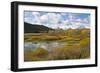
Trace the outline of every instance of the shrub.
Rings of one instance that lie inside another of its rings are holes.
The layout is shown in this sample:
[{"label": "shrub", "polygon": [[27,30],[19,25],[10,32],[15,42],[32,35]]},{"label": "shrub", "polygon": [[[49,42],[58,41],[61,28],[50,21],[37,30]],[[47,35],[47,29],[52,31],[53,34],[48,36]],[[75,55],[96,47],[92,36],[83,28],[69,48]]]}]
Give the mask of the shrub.
[{"label": "shrub", "polygon": [[84,48],[90,48],[90,38],[85,38],[81,40],[80,43],[81,47]]},{"label": "shrub", "polygon": [[42,48],[36,48],[38,49],[34,50],[33,56],[43,57],[47,55],[48,53],[48,51]]},{"label": "shrub", "polygon": [[51,54],[49,54],[48,59],[55,60],[68,59],[79,59],[81,54],[81,52],[80,48],[74,48],[76,47],[70,48],[65,47],[63,48],[57,48],[53,50]]},{"label": "shrub", "polygon": [[24,54],[24,61],[38,61],[45,60],[46,56],[48,55],[48,51],[42,48],[37,48],[36,50],[30,51],[26,51]]}]

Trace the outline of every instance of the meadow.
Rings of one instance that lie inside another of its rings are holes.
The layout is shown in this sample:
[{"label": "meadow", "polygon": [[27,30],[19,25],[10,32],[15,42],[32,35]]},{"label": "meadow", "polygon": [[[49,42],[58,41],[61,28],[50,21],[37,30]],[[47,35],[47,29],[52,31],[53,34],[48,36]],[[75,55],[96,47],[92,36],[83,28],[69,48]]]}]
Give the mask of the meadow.
[{"label": "meadow", "polygon": [[53,50],[49,51],[46,49],[42,47],[37,48],[33,50],[31,50],[27,48],[28,49],[24,51],[24,61],[30,62],[31,61],[39,61],[54,60],[63,60],[78,59],[85,59],[90,58],[90,29],[83,28],[85,29],[74,29],[62,30],[58,30],[54,31],[53,29],[53,31],[51,30],[46,33],[34,34],[34,33],[30,35],[24,35],[24,42],[34,42],[32,43],[37,42],[56,42],[54,41],[59,42],[65,42],[65,45],[64,43],[63,47],[52,48],[52,49]]}]

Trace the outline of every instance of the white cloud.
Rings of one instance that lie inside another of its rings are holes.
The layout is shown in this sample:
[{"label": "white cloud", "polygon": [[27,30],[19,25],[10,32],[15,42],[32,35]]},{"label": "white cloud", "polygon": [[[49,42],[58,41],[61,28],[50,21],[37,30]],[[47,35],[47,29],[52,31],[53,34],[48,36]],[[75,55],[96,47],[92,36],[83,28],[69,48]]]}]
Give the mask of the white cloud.
[{"label": "white cloud", "polygon": [[85,28],[90,28],[90,26],[85,26]]},{"label": "white cloud", "polygon": [[60,14],[54,13],[47,13],[50,25],[51,24],[58,24],[60,22],[61,16]]},{"label": "white cloud", "polygon": [[48,27],[54,28],[58,28],[59,24],[62,20],[61,19],[61,15],[57,13],[47,13],[45,14],[41,16],[40,15],[40,20],[41,24],[42,24]]},{"label": "white cloud", "polygon": [[62,24],[67,25],[68,25],[69,20],[64,20],[63,19]]},{"label": "white cloud", "polygon": [[73,25],[69,27],[72,29],[75,29],[79,27],[75,25]]},{"label": "white cloud", "polygon": [[59,28],[64,29],[68,29],[68,26],[67,26],[63,24],[59,24]]},{"label": "white cloud", "polygon": [[41,25],[40,22],[40,13],[38,12],[32,12],[33,17],[32,24],[36,24]]},{"label": "white cloud", "polygon": [[60,22],[61,17],[62,18],[61,14],[57,14],[57,17]]},{"label": "white cloud", "polygon": [[55,13],[48,13],[49,23],[54,24],[56,24],[58,21],[57,17]]},{"label": "white cloud", "polygon": [[77,22],[82,22],[84,20],[77,18],[79,19],[76,19]]},{"label": "white cloud", "polygon": [[[54,28],[58,28],[57,27],[59,23],[59,22],[63,21],[61,19],[61,15],[58,13],[46,13],[40,16],[39,12],[32,12],[33,17],[34,17],[32,21],[34,22],[32,23],[41,23],[39,24],[44,25],[50,27],[50,26]],[[49,24],[49,25],[48,26],[48,24]]]},{"label": "white cloud", "polygon": [[42,15],[40,18],[40,22],[44,24],[47,24],[48,22],[48,16],[46,15]]},{"label": "white cloud", "polygon": [[77,26],[79,26],[83,23],[79,22],[76,22],[75,25]]},{"label": "white cloud", "polygon": [[90,16],[88,16],[88,17],[83,19],[83,20],[85,23],[89,23],[90,21]]},{"label": "white cloud", "polygon": [[32,22],[33,19],[29,17],[25,17],[24,20],[25,22],[32,23],[33,21]]},{"label": "white cloud", "polygon": [[[32,16],[34,17],[27,17],[26,16],[25,21],[33,24],[44,25],[48,27],[53,28],[55,29],[59,27],[60,28],[65,29],[69,29],[70,28],[75,29],[81,26],[82,25],[88,28],[89,28],[88,24],[89,25],[88,23],[90,18],[89,17],[87,18],[82,19],[80,18],[76,19],[78,18],[75,18],[81,14],[71,13],[46,13],[42,14],[39,12],[32,12]],[[68,16],[68,19],[65,20],[63,17],[64,16]]]},{"label": "white cloud", "polygon": [[58,27],[58,25],[54,24],[48,24],[45,26],[55,29],[59,28]]},{"label": "white cloud", "polygon": [[38,12],[32,12],[32,15],[35,16],[40,16],[40,13]]}]

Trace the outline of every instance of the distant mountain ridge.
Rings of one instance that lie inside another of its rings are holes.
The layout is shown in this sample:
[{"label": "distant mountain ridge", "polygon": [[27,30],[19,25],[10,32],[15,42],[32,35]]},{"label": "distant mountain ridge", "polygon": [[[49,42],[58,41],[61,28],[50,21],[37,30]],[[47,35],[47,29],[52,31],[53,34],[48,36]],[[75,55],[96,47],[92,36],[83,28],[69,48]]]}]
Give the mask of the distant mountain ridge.
[{"label": "distant mountain ridge", "polygon": [[24,33],[39,33],[48,32],[50,30],[54,30],[50,28],[42,25],[32,24],[24,22]]}]

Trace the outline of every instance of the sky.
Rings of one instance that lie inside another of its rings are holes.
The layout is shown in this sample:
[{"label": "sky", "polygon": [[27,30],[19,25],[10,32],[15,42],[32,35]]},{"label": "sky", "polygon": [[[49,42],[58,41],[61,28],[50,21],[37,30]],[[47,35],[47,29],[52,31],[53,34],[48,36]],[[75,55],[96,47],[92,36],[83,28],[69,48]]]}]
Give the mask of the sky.
[{"label": "sky", "polygon": [[90,14],[86,13],[76,13],[62,12],[50,12],[36,11],[24,11],[24,22],[30,23],[34,25],[34,24],[37,25],[35,24],[39,25],[43,25],[54,29],[60,28],[61,29],[67,29],[72,28],[70,29],[84,28],[90,28]]}]

